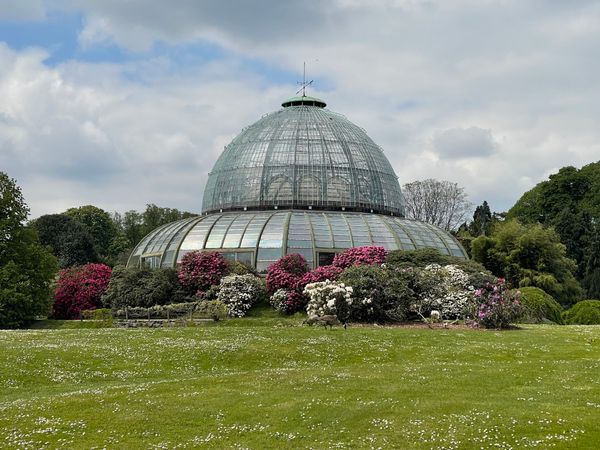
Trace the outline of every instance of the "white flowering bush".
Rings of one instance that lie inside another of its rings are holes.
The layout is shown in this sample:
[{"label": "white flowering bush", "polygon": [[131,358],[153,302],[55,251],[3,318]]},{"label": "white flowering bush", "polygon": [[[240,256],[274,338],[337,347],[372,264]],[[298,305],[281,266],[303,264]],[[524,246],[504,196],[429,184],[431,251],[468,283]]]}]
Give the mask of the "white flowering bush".
[{"label": "white flowering bush", "polygon": [[246,315],[247,311],[265,295],[266,290],[262,280],[255,276],[250,274],[244,275],[233,275],[224,277],[221,281],[217,299],[222,302],[227,306],[228,314],[231,317],[242,317]]},{"label": "white flowering bush", "polygon": [[472,309],[475,299],[475,288],[470,282],[470,276],[461,269],[454,265],[441,266],[437,264],[430,264],[420,271],[418,275],[418,294],[416,300],[411,304],[410,309],[422,317],[429,316],[433,310],[438,311],[442,319],[460,319],[465,317]]},{"label": "white flowering bush", "polygon": [[353,291],[352,287],[341,283],[325,280],[327,281],[312,283],[306,285],[303,292],[309,299],[306,310],[309,317],[313,316],[336,315],[342,319],[346,319],[349,306],[352,305],[352,297]]}]

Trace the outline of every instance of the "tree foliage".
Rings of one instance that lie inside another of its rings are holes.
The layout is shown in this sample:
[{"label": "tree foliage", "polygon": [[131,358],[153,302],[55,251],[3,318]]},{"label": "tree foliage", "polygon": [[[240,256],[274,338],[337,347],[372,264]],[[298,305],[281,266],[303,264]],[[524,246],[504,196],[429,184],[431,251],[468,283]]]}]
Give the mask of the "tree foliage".
[{"label": "tree foliage", "polygon": [[516,219],[495,225],[491,236],[481,236],[472,242],[472,256],[474,260],[482,264],[495,275],[506,279],[513,286],[534,286],[539,287],[565,305],[573,303],[580,299],[582,295],[582,290],[574,275],[576,268],[575,262],[566,256],[565,246],[561,243],[558,234],[552,229],[546,228],[539,224],[531,225],[522,225]]},{"label": "tree foliage", "polygon": [[448,231],[456,229],[460,224],[464,222],[472,206],[464,189],[454,182],[430,179],[405,184],[402,189],[404,194],[406,215],[409,218],[423,221],[437,226]]},{"label": "tree foliage", "polygon": [[[600,232],[599,226],[600,222],[600,161],[585,166],[578,170],[573,167],[562,167],[557,174],[550,175],[548,180],[543,181],[524,194],[508,212],[508,217],[517,219],[523,223],[540,223],[544,225],[554,227],[566,247],[567,256],[575,260],[578,266],[576,274],[586,287],[591,284],[584,279],[588,277],[587,267],[594,239]],[[597,296],[599,291],[588,291],[588,296]]]},{"label": "tree foliage", "polygon": [[25,203],[20,189],[14,179],[9,178],[5,173],[0,172],[0,328],[17,328],[25,325],[37,316],[46,315],[49,311],[51,295],[50,285],[57,268],[56,260],[49,251],[40,244],[36,231],[29,227],[24,226],[29,210]]},{"label": "tree foliage", "polygon": [[87,205],[76,208],[70,208],[64,214],[74,219],[85,227],[92,239],[96,253],[103,259],[108,258],[108,252],[112,242],[117,236],[117,229],[109,213],[95,206]]},{"label": "tree foliage", "polygon": [[41,244],[51,247],[53,253],[58,260],[60,267],[63,268],[90,263],[98,261],[98,256],[95,250],[93,239],[84,225],[71,217],[64,214],[52,214],[42,216],[32,222],[32,226],[38,231]]}]

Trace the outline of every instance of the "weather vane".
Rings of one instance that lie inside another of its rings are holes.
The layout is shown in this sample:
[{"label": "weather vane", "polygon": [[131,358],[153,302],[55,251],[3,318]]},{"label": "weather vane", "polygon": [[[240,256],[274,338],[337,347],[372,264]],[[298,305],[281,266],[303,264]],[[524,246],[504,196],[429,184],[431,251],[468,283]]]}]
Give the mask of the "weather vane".
[{"label": "weather vane", "polygon": [[302,97],[306,97],[306,87],[310,86],[313,82],[315,80],[310,80],[308,83],[306,80],[306,64],[304,61],[303,66],[303,80],[302,82],[298,82],[296,83],[302,86],[296,93],[296,95],[302,92]]}]

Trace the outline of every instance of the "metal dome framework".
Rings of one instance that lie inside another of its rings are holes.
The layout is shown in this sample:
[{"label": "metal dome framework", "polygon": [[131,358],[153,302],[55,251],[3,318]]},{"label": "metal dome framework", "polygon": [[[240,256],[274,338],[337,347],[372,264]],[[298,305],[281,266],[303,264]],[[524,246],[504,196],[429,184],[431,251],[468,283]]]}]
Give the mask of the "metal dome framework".
[{"label": "metal dome framework", "polygon": [[397,178],[392,167],[380,147],[375,144],[364,131],[341,115],[324,108],[326,103],[312,97],[297,97],[288,100],[282,104],[283,108],[262,118],[242,131],[224,150],[209,175],[203,199],[202,213],[208,213],[234,210],[307,209],[358,211],[404,216],[403,198]]},{"label": "metal dome framework", "polygon": [[368,245],[381,246],[389,250],[412,250],[420,248],[435,248],[443,254],[466,257],[464,250],[452,236],[440,229],[427,223],[385,215],[345,212],[294,211],[236,212],[218,213],[186,219],[162,226],[145,237],[133,251],[127,266],[174,267],[186,253],[197,250],[216,251],[223,252],[226,258],[239,261],[256,267],[259,272],[264,272],[268,266],[286,254],[298,253],[304,256],[311,267],[329,263],[335,253],[353,247]]}]

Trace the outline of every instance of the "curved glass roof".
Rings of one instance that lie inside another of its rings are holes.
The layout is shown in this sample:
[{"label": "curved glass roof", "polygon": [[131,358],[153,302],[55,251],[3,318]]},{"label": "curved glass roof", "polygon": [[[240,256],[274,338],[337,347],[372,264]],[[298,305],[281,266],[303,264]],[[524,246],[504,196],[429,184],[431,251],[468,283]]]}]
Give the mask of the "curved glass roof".
[{"label": "curved glass roof", "polygon": [[375,144],[364,131],[341,115],[324,108],[325,103],[313,97],[295,97],[283,103],[283,109],[267,115],[243,130],[224,150],[209,175],[204,194],[202,209],[203,213],[233,210],[303,209],[336,210],[372,212],[404,216],[403,199],[399,183],[392,167],[380,147]]},{"label": "curved glass roof", "polygon": [[255,267],[262,272],[272,263],[286,254],[297,253],[304,255],[311,267],[319,265],[320,254],[334,253],[352,247],[371,245],[382,246],[389,250],[402,249],[435,248],[444,254],[467,258],[467,254],[455,238],[441,229],[427,223],[385,215],[351,212],[345,212],[292,210],[288,211],[225,212],[189,218],[160,227],[144,238],[134,250],[128,262],[128,266],[148,265],[152,267],[174,267],[186,253],[196,250],[221,251],[229,258],[239,260]]}]

